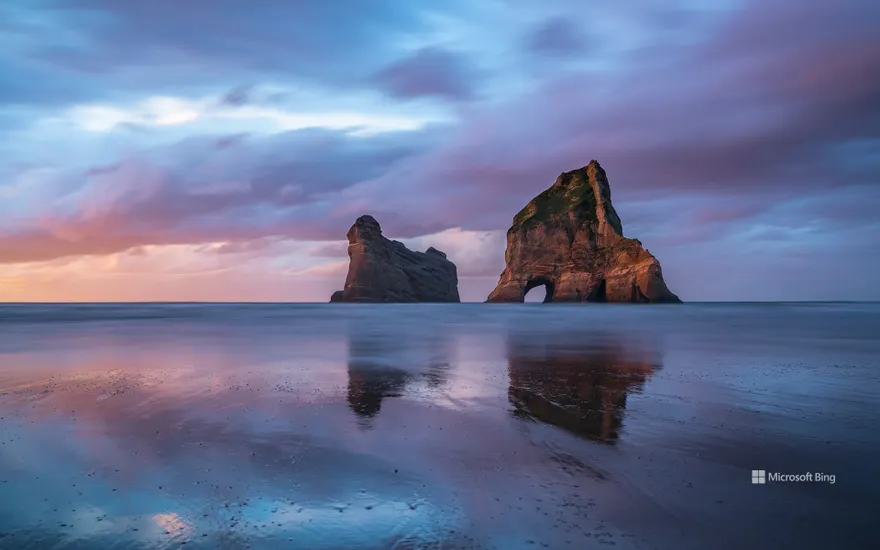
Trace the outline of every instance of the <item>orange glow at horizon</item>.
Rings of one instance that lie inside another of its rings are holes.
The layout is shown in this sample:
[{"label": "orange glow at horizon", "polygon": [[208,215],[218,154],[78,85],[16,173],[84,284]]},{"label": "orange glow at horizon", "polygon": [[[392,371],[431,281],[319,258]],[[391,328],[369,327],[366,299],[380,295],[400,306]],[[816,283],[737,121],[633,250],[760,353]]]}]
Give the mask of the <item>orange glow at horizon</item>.
[{"label": "orange glow at horizon", "polygon": [[[140,245],[112,254],[69,256],[43,261],[15,263],[0,263],[0,302],[326,302],[333,292],[343,287],[349,261],[345,255],[346,241],[311,242],[291,240],[259,240],[245,243],[219,242],[166,245]],[[501,269],[494,261],[502,259],[503,233],[462,231],[456,228],[410,240],[407,244],[418,251],[433,246],[449,254],[459,265],[459,289],[462,300],[482,302],[494,286]]]},{"label": "orange glow at horizon", "polygon": [[23,264],[0,264],[0,302],[127,302],[152,301],[326,301],[332,292],[341,287],[347,267],[347,262],[328,260],[303,268],[273,266],[274,257],[204,254],[204,246],[158,246],[101,256],[83,256]]}]

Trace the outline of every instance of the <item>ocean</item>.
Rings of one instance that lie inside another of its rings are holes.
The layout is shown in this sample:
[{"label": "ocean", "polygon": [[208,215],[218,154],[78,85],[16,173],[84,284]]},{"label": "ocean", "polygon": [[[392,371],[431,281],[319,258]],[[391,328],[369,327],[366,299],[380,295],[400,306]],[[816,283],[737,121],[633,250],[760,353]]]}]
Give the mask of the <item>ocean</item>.
[{"label": "ocean", "polygon": [[0,304],[0,548],[17,549],[539,549],[634,548],[681,549],[880,548],[873,509],[880,488],[880,303],[740,303],[664,305],[560,304],[487,305],[229,304]]}]

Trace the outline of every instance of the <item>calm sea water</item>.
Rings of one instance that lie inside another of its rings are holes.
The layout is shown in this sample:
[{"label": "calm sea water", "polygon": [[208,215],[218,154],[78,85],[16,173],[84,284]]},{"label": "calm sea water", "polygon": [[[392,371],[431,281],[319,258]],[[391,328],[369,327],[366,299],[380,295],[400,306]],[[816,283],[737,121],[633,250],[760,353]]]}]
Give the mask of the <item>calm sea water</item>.
[{"label": "calm sea water", "polygon": [[[874,505],[880,493],[880,304],[496,305],[258,305],[0,305],[0,549],[194,548],[203,549],[439,549],[732,548],[878,548]],[[822,481],[752,483],[752,472],[823,475]]]}]

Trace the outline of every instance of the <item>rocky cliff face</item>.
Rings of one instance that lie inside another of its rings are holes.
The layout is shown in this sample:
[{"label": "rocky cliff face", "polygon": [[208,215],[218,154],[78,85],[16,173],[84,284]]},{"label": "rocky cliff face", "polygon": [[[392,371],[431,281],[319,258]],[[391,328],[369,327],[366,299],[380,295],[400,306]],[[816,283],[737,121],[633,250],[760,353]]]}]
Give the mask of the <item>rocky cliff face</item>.
[{"label": "rocky cliff face", "polygon": [[373,217],[367,215],[359,217],[348,232],[350,265],[343,290],[335,292],[331,298],[331,302],[460,302],[457,286],[457,270],[455,264],[448,260],[443,252],[432,248],[423,253],[409,250],[402,243],[385,238],[378,223]]},{"label": "rocky cliff face", "polygon": [[553,185],[531,201],[514,217],[512,226],[507,233],[506,266],[496,287],[487,302],[522,302],[526,293],[534,287],[542,285],[546,287],[546,301],[561,302],[680,302],[679,298],[666,287],[658,260],[643,248],[640,241],[623,237],[622,224],[611,202],[610,187],[605,172],[595,159],[583,168],[561,174]]}]

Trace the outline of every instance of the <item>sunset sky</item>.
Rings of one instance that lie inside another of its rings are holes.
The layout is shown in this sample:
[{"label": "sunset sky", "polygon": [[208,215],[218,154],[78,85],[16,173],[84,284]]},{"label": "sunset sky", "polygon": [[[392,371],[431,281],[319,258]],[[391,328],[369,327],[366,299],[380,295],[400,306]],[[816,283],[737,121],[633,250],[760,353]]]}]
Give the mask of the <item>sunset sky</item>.
[{"label": "sunset sky", "polygon": [[880,3],[875,0],[725,0],[721,1],[345,0],[7,0],[0,2],[0,301],[326,301],[343,283],[347,266],[345,232],[360,214],[373,214],[387,235],[419,250],[436,246],[458,265],[462,300],[484,301],[503,268],[504,234],[514,214],[561,173],[597,159],[607,171],[625,235],[638,238],[661,261],[668,286],[684,300],[879,300],[880,257]]}]

